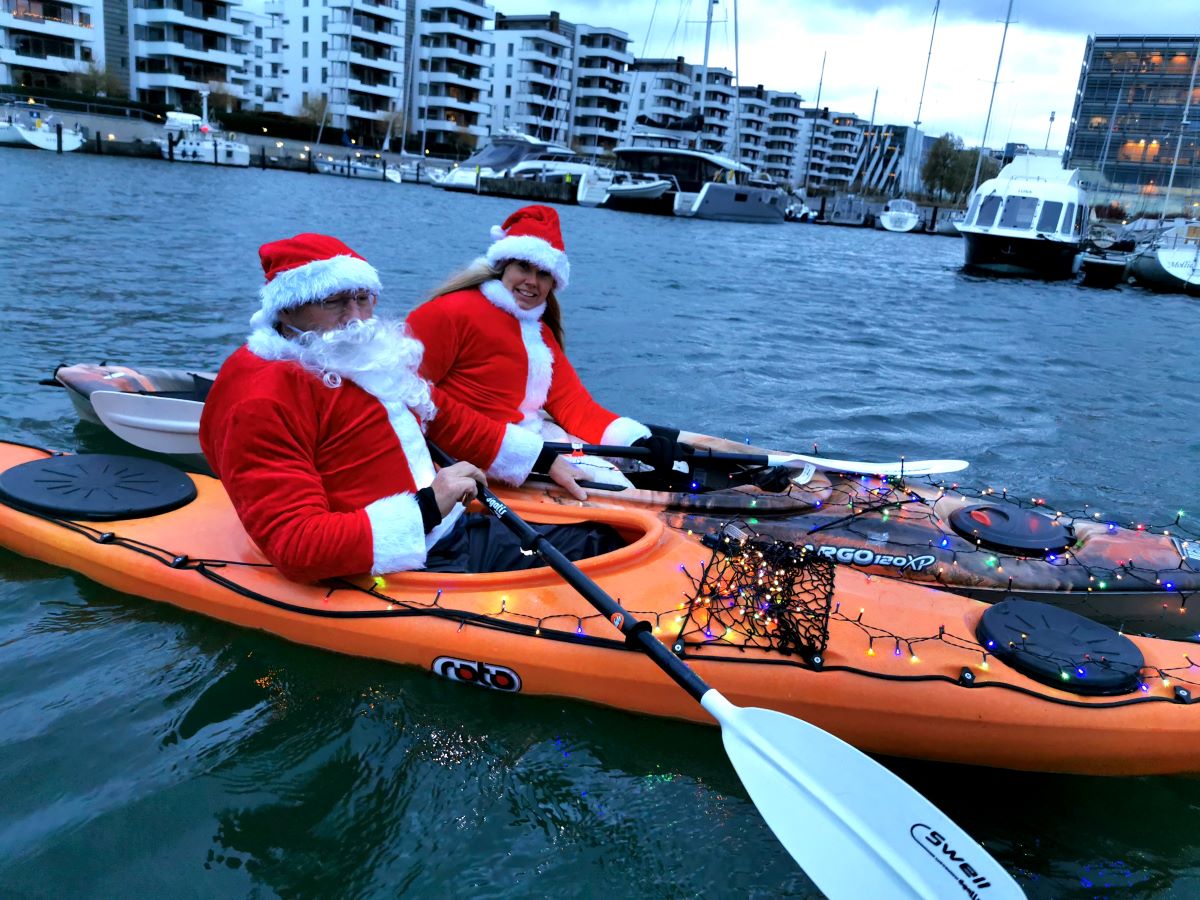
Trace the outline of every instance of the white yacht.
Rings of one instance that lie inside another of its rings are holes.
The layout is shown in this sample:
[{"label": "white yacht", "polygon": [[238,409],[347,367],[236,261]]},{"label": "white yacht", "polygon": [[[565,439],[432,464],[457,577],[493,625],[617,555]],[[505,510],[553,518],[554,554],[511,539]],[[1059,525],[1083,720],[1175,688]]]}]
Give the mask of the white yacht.
[{"label": "white yacht", "polygon": [[250,146],[236,139],[232,133],[219,133],[209,121],[207,105],[208,91],[200,91],[202,106],[202,115],[171,111],[166,114],[163,138],[156,139],[163,158],[186,162],[245,167],[250,165]]},{"label": "white yacht", "polygon": [[990,274],[1059,278],[1071,277],[1077,270],[1078,259],[1085,236],[1088,212],[1087,195],[1080,185],[1079,170],[1064,170],[1057,157],[1021,155],[1005,165],[996,177],[983,182],[974,194],[966,215],[955,226],[965,239],[965,268]]},{"label": "white yacht", "polygon": [[402,169],[397,166],[384,166],[380,160],[372,158],[364,158],[358,155],[351,158],[336,156],[332,154],[314,154],[313,165],[316,170],[324,174],[330,174],[345,177],[385,180],[397,184],[402,182]]},{"label": "white yacht", "polygon": [[779,188],[747,183],[752,173],[747,167],[727,157],[706,151],[670,146],[621,146],[614,149],[617,163],[614,181],[601,205],[608,209],[738,222],[780,223],[784,221],[787,203],[784,193]]},{"label": "white yacht", "polygon": [[902,233],[911,232],[918,229],[923,221],[916,203],[906,198],[893,198],[886,203],[883,210],[878,217],[878,221],[882,229],[893,232]]},{"label": "white yacht", "polygon": [[[45,104],[10,101],[0,106],[0,145],[16,146],[54,151],[59,149],[58,126],[63,124]],[[61,130],[62,136],[62,152],[69,152],[79,149],[85,141],[82,132],[76,128],[69,128],[63,125]]]},{"label": "white yacht", "polygon": [[516,178],[555,182],[571,182],[579,185],[578,202],[584,202],[588,193],[607,186],[613,176],[612,170],[577,154],[568,147],[516,132],[502,132],[493,136],[489,144],[449,171],[438,184],[445,189],[455,191],[478,191],[480,178]]},{"label": "white yacht", "polygon": [[1127,272],[1130,279],[1137,284],[1159,291],[1200,295],[1200,221],[1184,220],[1167,228],[1133,253],[1128,260]]}]

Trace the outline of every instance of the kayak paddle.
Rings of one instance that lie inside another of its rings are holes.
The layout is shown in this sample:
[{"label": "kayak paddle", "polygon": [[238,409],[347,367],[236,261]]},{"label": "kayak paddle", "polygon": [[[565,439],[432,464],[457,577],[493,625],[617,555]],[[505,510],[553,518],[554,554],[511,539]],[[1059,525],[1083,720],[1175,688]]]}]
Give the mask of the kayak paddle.
[{"label": "kayak paddle", "polygon": [[[716,451],[680,444],[684,459],[698,462],[708,460],[725,463],[772,467],[780,466],[800,470],[810,465],[821,470],[893,477],[947,474],[963,470],[970,465],[966,460],[903,460],[885,463],[840,460],[794,453],[762,454]],[[546,447],[560,454],[581,453],[588,455],[638,459],[650,457],[650,448],[637,447],[546,442]]]},{"label": "kayak paddle", "polygon": [[[538,553],[563,579],[625,635],[628,644],[644,652],[719,722],[727,755],[751,799],[775,835],[810,878],[831,899],[868,897],[893,898],[965,897],[993,900],[1025,897],[1015,880],[973,839],[909,785],[856,748],[812,724],[772,710],[736,706],[708,684],[652,634],[650,623],[634,619],[608,594],[486,488],[479,489],[479,500],[519,538],[525,551]],[[454,461],[431,442],[429,450],[440,466]]]},{"label": "kayak paddle", "polygon": [[119,391],[94,391],[89,398],[97,415],[105,426],[120,438],[135,446],[155,452],[173,454],[202,454],[198,433],[203,403],[196,401]]}]

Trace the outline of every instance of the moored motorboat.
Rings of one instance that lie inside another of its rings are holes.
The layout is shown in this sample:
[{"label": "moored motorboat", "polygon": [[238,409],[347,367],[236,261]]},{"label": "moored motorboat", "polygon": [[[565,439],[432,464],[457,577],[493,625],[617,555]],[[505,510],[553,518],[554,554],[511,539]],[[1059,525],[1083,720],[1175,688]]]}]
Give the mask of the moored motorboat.
[{"label": "moored motorboat", "polygon": [[175,111],[167,112],[163,128],[164,137],[156,139],[163,159],[186,162],[239,167],[248,167],[250,163],[250,147],[231,133],[223,133],[209,122],[207,100],[209,91],[200,91],[202,110],[200,115]]},{"label": "moored motorboat", "polygon": [[987,274],[1057,279],[1071,277],[1076,273],[1083,240],[1088,204],[1077,170],[1064,170],[1057,158],[1021,154],[1003,167],[997,176],[982,183],[973,196],[966,215],[955,225],[965,240],[965,270]]},{"label": "moored motorboat", "polygon": [[1158,291],[1200,295],[1200,222],[1189,220],[1173,225],[1152,239],[1130,255],[1128,263],[1128,276],[1136,284]]},{"label": "moored motorboat", "polygon": [[[671,528],[647,510],[566,507],[511,499],[510,507],[524,517],[553,524],[586,518],[610,524],[628,545],[580,563],[578,567],[687,660],[699,675],[735,702],[792,714],[871,752],[1025,770],[1120,775],[1200,772],[1193,746],[1200,733],[1200,706],[1190,703],[1194,668],[1187,660],[1188,646],[1157,639],[1123,637],[1077,617],[1066,622],[1083,631],[1103,660],[1064,650],[1059,613],[1040,604],[989,607],[969,599],[900,582],[874,580],[791,545],[716,534],[704,545],[700,536]],[[412,572],[303,585],[284,580],[250,543],[219,481],[146,460],[100,455],[64,456],[18,444],[0,443],[0,544],[11,551],[75,571],[103,585],[311,646],[421,667],[452,680],[508,692],[572,697],[644,714],[707,722],[707,716],[553,571],[544,568],[476,575]],[[103,482],[106,491],[55,490],[55,486],[94,487]]]},{"label": "moored motorboat", "polygon": [[85,140],[80,128],[65,126],[49,107],[40,103],[20,103],[13,100],[0,105],[0,145],[24,147],[54,151],[70,152],[79,149]]},{"label": "moored motorboat", "polygon": [[917,205],[912,201],[905,198],[894,198],[887,202],[878,217],[878,222],[884,230],[900,233],[914,232],[923,222]]},{"label": "moored motorboat", "polygon": [[315,168],[323,174],[337,175],[344,177],[365,178],[377,180],[385,180],[392,183],[402,183],[402,170],[398,167],[388,165],[380,159],[366,159],[359,156],[338,157],[331,154],[314,155],[313,163]]},{"label": "moored motorboat", "polygon": [[[1200,541],[1179,523],[1119,523],[1091,511],[1056,511],[1042,500],[1019,499],[1012,493],[947,484],[936,476],[952,467],[918,467],[918,462],[837,465],[838,461],[811,457],[811,470],[771,466],[749,458],[745,464],[703,459],[703,452],[770,455],[770,450],[687,432],[682,437],[699,453],[688,460],[688,470],[665,479],[654,472],[628,472],[633,488],[590,484],[588,506],[650,509],[673,528],[701,533],[734,518],[749,522],[763,534],[806,546],[821,556],[872,575],[925,584],[996,603],[1016,593],[1070,609],[1132,632],[1182,637],[1200,635]],[[95,422],[92,394],[122,392],[135,395],[123,410],[128,419],[108,422],[126,436],[145,449],[199,456],[197,433],[206,375],[193,373],[83,365],[60,368],[55,372],[82,416]],[[553,504],[563,499],[555,484],[533,479],[517,495]],[[169,393],[155,404],[156,381]]]}]

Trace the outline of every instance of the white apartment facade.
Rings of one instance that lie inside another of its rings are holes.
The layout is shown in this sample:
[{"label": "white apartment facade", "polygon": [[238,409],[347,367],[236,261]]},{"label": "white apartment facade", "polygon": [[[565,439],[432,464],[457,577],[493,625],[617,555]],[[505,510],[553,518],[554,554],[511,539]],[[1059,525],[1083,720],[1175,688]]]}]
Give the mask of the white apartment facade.
[{"label": "white apartment facade", "polygon": [[802,149],[802,111],[803,98],[798,94],[790,92],[769,91],[767,96],[768,108],[768,122],[764,173],[777,182],[797,186],[800,180],[800,161]]},{"label": "white apartment facade", "polygon": [[553,143],[568,144],[571,124],[574,50],[576,38],[574,26],[553,13],[548,16],[512,16],[496,15],[493,36],[494,47],[492,93],[492,132],[514,131]]},{"label": "white apartment facade", "polygon": [[581,25],[575,25],[574,70],[569,142],[578,152],[588,155],[606,155],[620,142],[630,90],[632,55],[628,52],[629,36],[619,29]]},{"label": "white apartment facade", "polygon": [[488,100],[493,50],[492,33],[488,28],[494,17],[493,7],[475,0],[415,0],[413,11],[412,67],[408,81],[411,91],[405,125],[409,134],[419,134],[421,147],[431,153],[464,153],[479,145],[489,132],[492,107]]},{"label": "white apartment facade", "polygon": [[621,139],[628,142],[639,128],[670,127],[678,126],[692,114],[693,67],[681,57],[673,59],[635,59],[630,68],[630,88]]},{"label": "white apartment facade", "polygon": [[699,137],[699,148],[712,153],[728,155],[732,153],[736,126],[735,108],[736,90],[733,84],[733,73],[726,68],[711,67],[706,70],[699,68],[694,68],[693,101],[692,109],[703,117],[703,130]]},{"label": "white apartment facade", "polygon": [[769,115],[768,92],[761,86],[738,86],[738,98],[737,137],[736,148],[738,161],[745,165],[756,175],[764,173],[767,159],[767,146]]},{"label": "white apartment facade", "polygon": [[40,2],[36,0],[0,0],[0,84],[11,84],[31,89],[69,87],[72,77],[86,70],[89,64],[103,65],[103,4],[99,2]]}]

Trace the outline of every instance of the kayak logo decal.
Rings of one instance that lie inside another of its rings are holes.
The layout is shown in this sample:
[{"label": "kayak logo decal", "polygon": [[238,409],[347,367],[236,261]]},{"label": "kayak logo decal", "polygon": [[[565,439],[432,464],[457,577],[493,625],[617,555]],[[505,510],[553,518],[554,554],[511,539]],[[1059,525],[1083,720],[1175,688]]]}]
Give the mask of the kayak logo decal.
[{"label": "kayak logo decal", "polygon": [[513,669],[488,663],[445,656],[441,656],[434,660],[431,668],[433,673],[452,681],[474,685],[504,692],[515,693],[521,690],[522,683],[519,675]]},{"label": "kayak logo decal", "polygon": [[936,861],[950,876],[956,880],[966,895],[973,900],[981,900],[985,895],[981,892],[992,886],[988,879],[966,861],[963,855],[951,847],[946,837],[931,827],[922,823],[916,823],[910,829],[910,834],[916,843]]},{"label": "kayak logo decal", "polygon": [[841,547],[826,545],[805,544],[805,548],[810,552],[840,563],[866,567],[871,566],[892,566],[902,572],[908,570],[921,572],[934,564],[936,558],[932,555],[915,555],[880,553],[867,548]]}]

